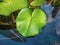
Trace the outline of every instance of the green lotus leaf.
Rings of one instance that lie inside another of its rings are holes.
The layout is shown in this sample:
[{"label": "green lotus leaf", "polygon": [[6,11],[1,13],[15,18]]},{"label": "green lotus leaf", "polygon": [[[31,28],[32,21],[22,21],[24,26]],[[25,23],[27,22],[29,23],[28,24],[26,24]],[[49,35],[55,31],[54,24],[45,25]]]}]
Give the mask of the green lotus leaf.
[{"label": "green lotus leaf", "polygon": [[28,4],[27,0],[2,0],[4,1],[0,2],[0,14],[7,16],[12,12],[26,7],[28,6]]},{"label": "green lotus leaf", "polygon": [[16,27],[19,33],[26,37],[34,36],[38,34],[40,33],[38,32],[41,32],[43,27],[46,25],[46,15],[42,9],[36,9],[33,11],[32,9],[26,8],[24,9],[22,9],[19,13],[16,20]]},{"label": "green lotus leaf", "polygon": [[31,2],[30,5],[33,6],[41,6],[43,4],[45,4],[43,3],[47,0],[35,0]]}]

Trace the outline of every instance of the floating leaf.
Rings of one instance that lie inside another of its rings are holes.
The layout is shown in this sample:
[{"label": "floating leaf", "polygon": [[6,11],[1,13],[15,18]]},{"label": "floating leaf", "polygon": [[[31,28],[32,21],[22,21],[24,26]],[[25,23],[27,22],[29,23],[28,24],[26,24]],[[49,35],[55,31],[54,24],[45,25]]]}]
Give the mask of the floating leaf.
[{"label": "floating leaf", "polygon": [[40,33],[42,29],[46,24],[46,15],[43,10],[39,9],[35,9],[33,12],[32,9],[26,8],[24,9],[22,9],[19,13],[16,20],[16,24],[18,32],[22,34],[23,36],[27,37],[34,36],[38,34],[39,34],[39,31]]},{"label": "floating leaf", "polygon": [[27,7],[28,3],[27,4],[27,0],[2,0],[4,1],[0,2],[0,14],[7,16],[12,12],[23,8]]},{"label": "floating leaf", "polygon": [[30,5],[33,6],[41,6],[43,4],[45,4],[43,3],[47,0],[35,0],[31,2]]}]

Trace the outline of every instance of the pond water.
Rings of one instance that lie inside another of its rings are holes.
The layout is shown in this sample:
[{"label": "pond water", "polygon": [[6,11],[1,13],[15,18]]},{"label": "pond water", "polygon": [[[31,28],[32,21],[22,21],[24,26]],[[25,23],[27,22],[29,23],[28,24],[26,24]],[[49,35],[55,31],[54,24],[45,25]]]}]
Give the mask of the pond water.
[{"label": "pond water", "polygon": [[[10,33],[10,31],[0,31],[0,45],[60,45],[60,10],[57,15],[53,20],[51,17],[53,15],[51,14],[54,7],[51,6],[51,5],[46,5],[46,4],[41,7],[46,13],[48,18],[47,25],[44,27],[43,31],[38,36],[32,37],[31,38],[27,38],[27,41],[25,42],[14,41],[13,39],[11,40],[11,37],[10,36],[12,36],[12,33]],[[8,37],[6,35],[8,35]],[[15,37],[12,37],[15,38]],[[14,36],[14,35],[13,35]]]}]

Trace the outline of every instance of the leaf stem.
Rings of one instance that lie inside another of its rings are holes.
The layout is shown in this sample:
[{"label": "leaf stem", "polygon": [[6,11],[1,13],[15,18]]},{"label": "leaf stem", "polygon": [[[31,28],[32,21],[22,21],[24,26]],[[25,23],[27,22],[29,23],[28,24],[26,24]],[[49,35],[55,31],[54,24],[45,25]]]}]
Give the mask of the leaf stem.
[{"label": "leaf stem", "polygon": [[48,3],[51,4],[53,2],[54,4],[54,0],[52,0]]}]

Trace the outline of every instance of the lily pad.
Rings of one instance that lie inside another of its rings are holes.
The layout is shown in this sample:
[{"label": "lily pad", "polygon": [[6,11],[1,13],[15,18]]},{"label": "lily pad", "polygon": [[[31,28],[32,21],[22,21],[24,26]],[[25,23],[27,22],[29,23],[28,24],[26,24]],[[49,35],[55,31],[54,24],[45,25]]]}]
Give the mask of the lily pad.
[{"label": "lily pad", "polygon": [[31,2],[30,5],[33,6],[40,6],[45,3],[46,0],[35,0]]},{"label": "lily pad", "polygon": [[0,14],[3,15],[7,16],[12,12],[23,8],[27,7],[28,3],[27,0],[2,0],[4,1],[0,2]]},{"label": "lily pad", "polygon": [[47,19],[46,15],[42,9],[36,9],[33,11],[32,9],[26,8],[24,9],[22,9],[19,13],[16,19],[16,26],[18,27],[16,27],[19,33],[26,37],[34,36],[39,34],[39,32],[41,32],[43,27],[46,25],[46,21]]}]

